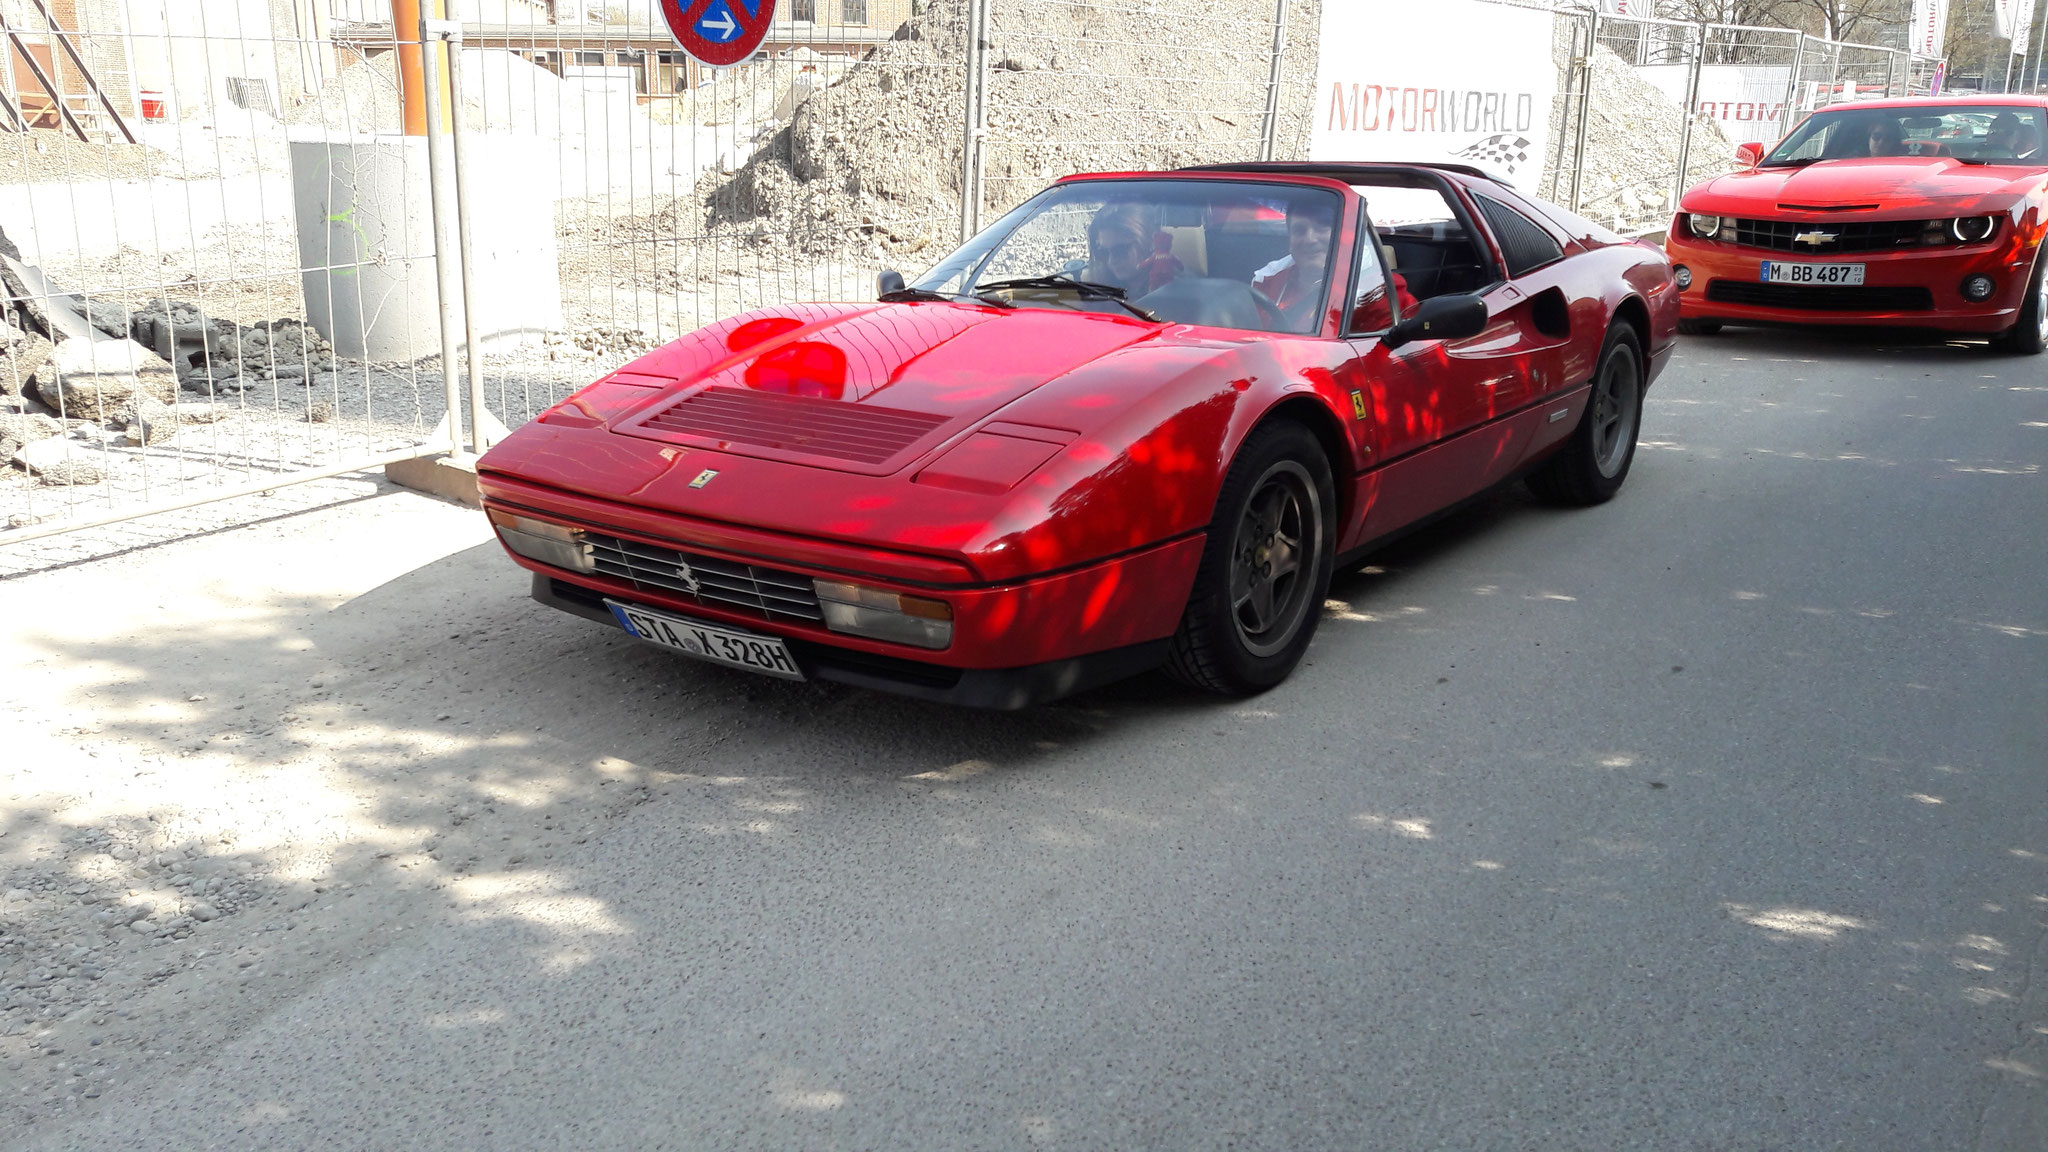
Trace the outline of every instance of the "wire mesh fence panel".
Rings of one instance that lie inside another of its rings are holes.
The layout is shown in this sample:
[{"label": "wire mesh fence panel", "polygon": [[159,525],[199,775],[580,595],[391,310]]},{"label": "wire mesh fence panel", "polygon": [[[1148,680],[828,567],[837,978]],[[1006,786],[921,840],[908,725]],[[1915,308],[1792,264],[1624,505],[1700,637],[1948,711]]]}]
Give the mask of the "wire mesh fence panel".
[{"label": "wire mesh fence panel", "polygon": [[[982,216],[990,220],[1066,173],[1103,170],[1147,170],[1258,160],[1266,150],[1268,109],[1273,111],[1271,154],[1278,159],[1304,159],[1313,92],[1319,5],[1268,0],[1170,0],[1160,3],[1114,0],[990,0]],[[1275,53],[1284,61],[1276,82]]]},{"label": "wire mesh fence panel", "polygon": [[1588,15],[1566,18],[1579,22],[1581,43],[1590,32],[1593,42],[1578,81],[1580,106],[1573,106],[1572,115],[1583,117],[1583,136],[1577,123],[1565,128],[1574,138],[1576,180],[1562,180],[1560,188],[1574,193],[1576,211],[1619,230],[1632,231],[1657,226],[1669,216],[1681,187],[1727,170],[1732,158],[1732,146],[1712,117],[1686,113],[1693,100],[1705,33],[1701,26],[1670,21],[1602,15],[1596,21]]},{"label": "wire mesh fence panel", "polygon": [[[334,331],[374,325],[379,313],[432,312],[432,240],[369,202],[351,216],[341,204],[359,191],[361,159],[336,143],[370,138],[379,128],[347,108],[316,126],[296,113],[375,45],[341,46],[315,29],[279,28],[268,8],[33,5],[30,24],[10,7],[7,29],[31,83],[12,92],[0,135],[0,229],[5,231],[5,363],[0,375],[0,466],[0,543],[50,521],[94,520],[269,485],[421,450],[440,415],[422,345],[380,358],[334,343]],[[382,158],[379,174],[398,184],[424,177],[422,156],[400,149]],[[322,294],[319,323],[308,309],[314,283],[348,285],[351,291]],[[332,205],[338,221],[311,216],[310,205]],[[354,291],[374,271],[377,292]]]}]

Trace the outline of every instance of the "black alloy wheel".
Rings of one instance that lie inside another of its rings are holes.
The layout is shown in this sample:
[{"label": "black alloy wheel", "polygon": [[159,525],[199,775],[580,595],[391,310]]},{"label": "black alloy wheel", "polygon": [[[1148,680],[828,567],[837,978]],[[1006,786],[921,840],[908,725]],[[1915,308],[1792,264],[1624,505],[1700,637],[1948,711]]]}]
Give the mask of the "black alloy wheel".
[{"label": "black alloy wheel", "polygon": [[1312,432],[1290,421],[1278,421],[1256,429],[1234,460],[1220,493],[1194,587],[1181,624],[1170,645],[1167,670],[1179,680],[1197,688],[1230,695],[1245,695],[1268,689],[1283,680],[1301,660],[1319,622],[1332,571],[1336,513],[1335,489],[1328,457]]},{"label": "black alloy wheel", "polygon": [[2048,244],[2044,244],[2036,259],[2023,304],[2015,324],[1994,343],[2005,352],[2021,355],[2039,355],[2048,345]]},{"label": "black alloy wheel", "polygon": [[1634,327],[1616,320],[1604,345],[1582,419],[1562,448],[1528,476],[1527,484],[1538,497],[1553,504],[1585,506],[1606,502],[1619,491],[1631,467],[1639,433],[1645,375],[1643,354]]}]

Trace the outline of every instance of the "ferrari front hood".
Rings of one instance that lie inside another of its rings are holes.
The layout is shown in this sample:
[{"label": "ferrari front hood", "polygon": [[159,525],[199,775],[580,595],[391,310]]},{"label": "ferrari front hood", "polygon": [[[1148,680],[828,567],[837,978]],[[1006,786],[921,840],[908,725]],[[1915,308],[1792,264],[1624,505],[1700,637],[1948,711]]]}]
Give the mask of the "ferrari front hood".
[{"label": "ferrari front hood", "polygon": [[784,309],[750,315],[697,333],[664,361],[660,353],[623,371],[673,376],[658,402],[639,407],[609,423],[612,433],[676,445],[868,475],[889,475],[946,439],[1045,384],[1110,353],[1160,334],[1157,326],[1100,314],[933,304]]},{"label": "ferrari front hood", "polygon": [[1888,217],[1911,216],[1941,217],[2004,211],[2044,176],[2039,169],[1966,164],[1949,157],[1890,157],[1823,161],[1798,168],[1763,168],[1722,176],[1693,189],[1683,199],[1683,211],[1747,217],[1769,217],[1781,212],[1881,212]]}]

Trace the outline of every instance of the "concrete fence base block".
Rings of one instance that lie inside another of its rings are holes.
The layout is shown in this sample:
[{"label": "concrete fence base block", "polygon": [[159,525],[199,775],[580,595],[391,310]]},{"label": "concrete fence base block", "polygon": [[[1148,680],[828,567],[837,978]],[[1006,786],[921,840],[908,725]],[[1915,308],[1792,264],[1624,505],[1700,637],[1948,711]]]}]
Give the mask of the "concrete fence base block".
[{"label": "concrete fence base block", "polygon": [[474,507],[481,507],[474,455],[424,457],[390,463],[385,466],[385,476],[394,484]]}]

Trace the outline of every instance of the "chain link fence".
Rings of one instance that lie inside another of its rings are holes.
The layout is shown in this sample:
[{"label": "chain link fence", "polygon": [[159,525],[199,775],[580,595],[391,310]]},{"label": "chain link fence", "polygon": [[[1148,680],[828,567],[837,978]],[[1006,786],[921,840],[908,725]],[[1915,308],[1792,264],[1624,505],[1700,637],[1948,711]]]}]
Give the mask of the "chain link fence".
[{"label": "chain link fence", "polygon": [[[151,6],[138,0],[0,0],[12,69],[0,69],[0,278],[7,300],[0,346],[0,547],[0,572],[141,539],[84,533],[153,513],[314,482],[374,487],[357,474],[390,461],[478,448],[597,377],[686,332],[756,306],[871,296],[879,269],[917,270],[1060,174],[1307,156],[1322,0],[784,0],[761,52],[732,69],[704,69],[677,50],[652,4],[580,11],[561,0],[470,0],[462,21],[422,20],[415,0],[310,0]],[[1685,184],[1728,169],[1736,138],[1774,139],[1804,112],[1838,99],[1925,86],[1928,62],[1780,30],[1692,25],[1571,10],[1555,14],[1553,134],[1538,192],[1622,229],[1654,227]]]}]

